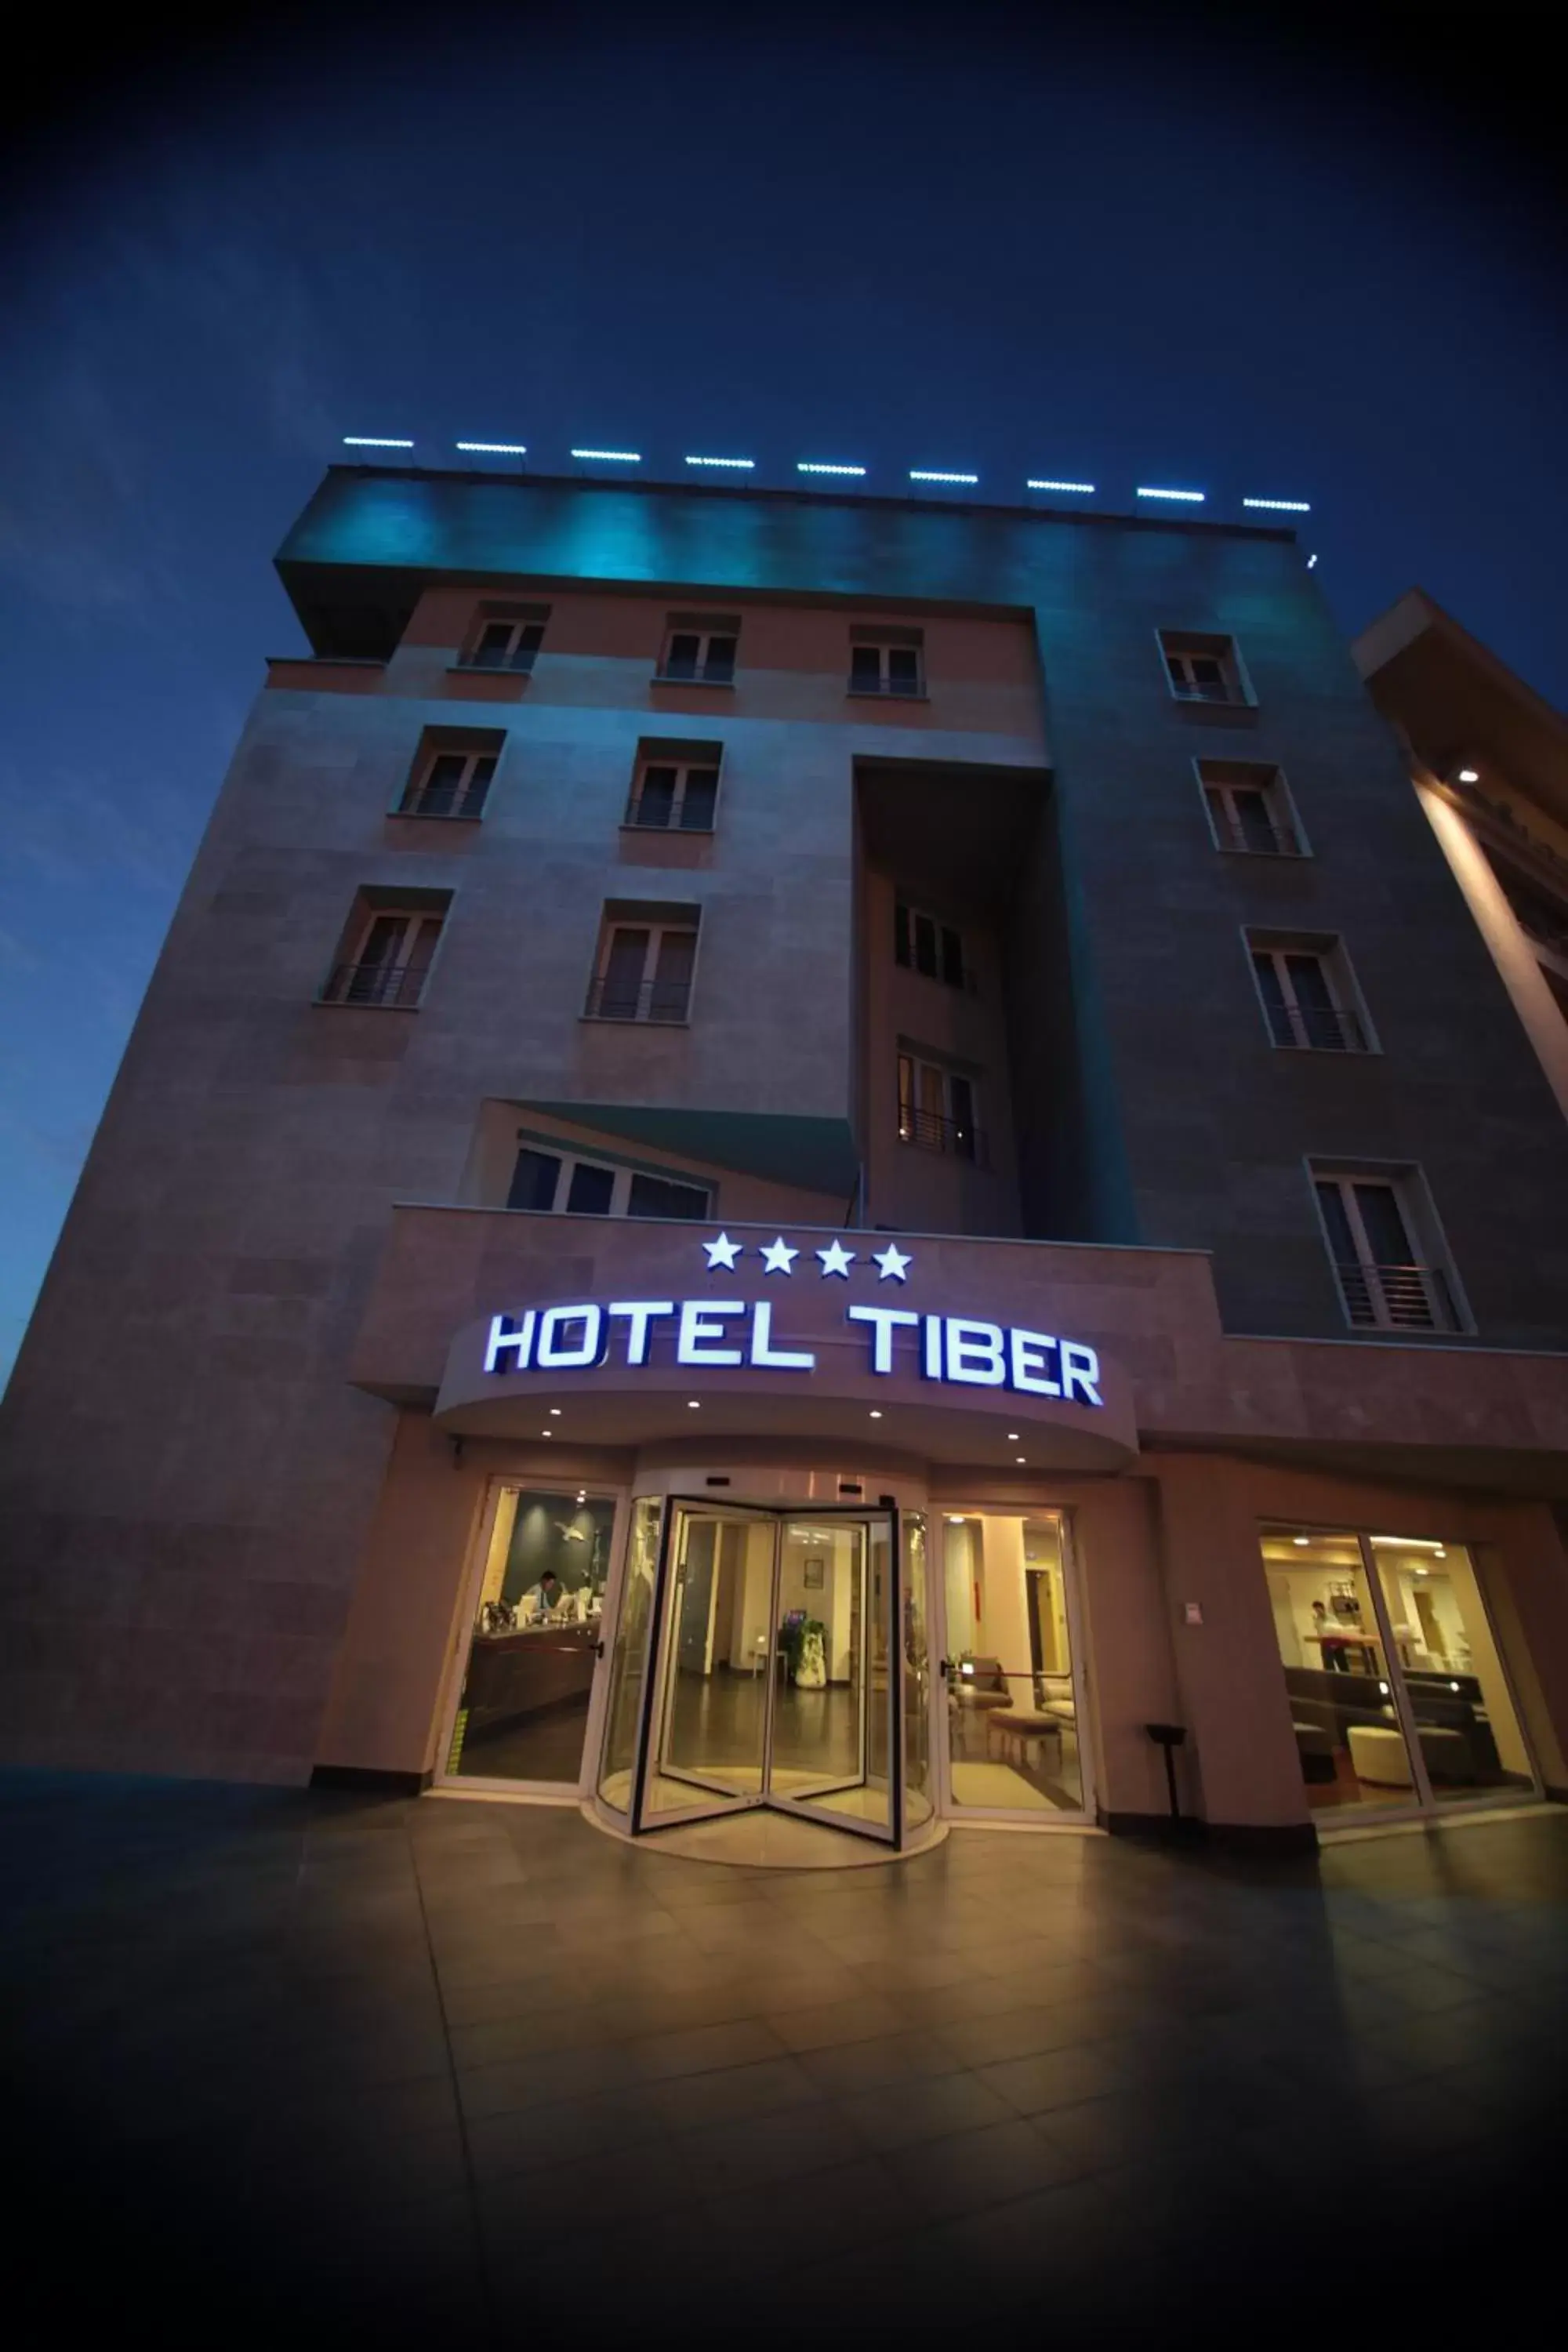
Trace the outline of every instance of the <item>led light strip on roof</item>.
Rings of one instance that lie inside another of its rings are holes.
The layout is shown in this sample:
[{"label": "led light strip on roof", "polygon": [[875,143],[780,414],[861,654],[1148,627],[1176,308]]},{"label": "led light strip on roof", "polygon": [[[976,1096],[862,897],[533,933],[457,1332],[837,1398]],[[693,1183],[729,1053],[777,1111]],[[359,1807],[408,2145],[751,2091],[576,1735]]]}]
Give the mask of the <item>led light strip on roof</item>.
[{"label": "led light strip on roof", "polygon": [[527,454],[525,445],[509,445],[458,441],[455,446],[460,451],[468,453],[521,455]]},{"label": "led light strip on roof", "polygon": [[570,453],[574,459],[607,462],[630,463],[641,463],[640,453],[599,449],[574,447]]},{"label": "led light strip on roof", "polygon": [[978,476],[974,474],[944,471],[910,469],[908,478],[917,481],[972,486],[978,484]]},{"label": "led light strip on roof", "polygon": [[687,456],[683,461],[689,466],[751,470],[754,470],[755,461],[744,458],[696,456]]},{"label": "led light strip on roof", "polygon": [[797,461],[796,470],[806,474],[863,478],[868,470],[864,466],[809,461]]},{"label": "led light strip on roof", "polygon": [[1205,494],[1189,490],[1171,488],[1140,487],[1135,491],[1139,498],[1159,499],[1186,502],[1204,502]]},{"label": "led light strip on roof", "polygon": [[1025,486],[1030,490],[1089,495],[1094,494],[1096,486],[1079,482],[1029,479]]},{"label": "led light strip on roof", "polygon": [[1307,513],[1311,510],[1310,504],[1305,502],[1275,499],[1244,498],[1242,503],[1245,508]]},{"label": "led light strip on roof", "polygon": [[414,440],[380,436],[344,436],[343,446],[364,446],[385,448],[412,448],[415,445]]}]

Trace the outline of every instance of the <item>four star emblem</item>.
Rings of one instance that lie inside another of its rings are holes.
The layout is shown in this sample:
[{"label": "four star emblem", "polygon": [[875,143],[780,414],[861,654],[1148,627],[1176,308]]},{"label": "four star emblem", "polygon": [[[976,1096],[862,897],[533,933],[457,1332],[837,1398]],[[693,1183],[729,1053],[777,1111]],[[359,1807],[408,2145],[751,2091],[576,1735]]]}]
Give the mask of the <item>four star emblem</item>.
[{"label": "four star emblem", "polygon": [[[793,1275],[795,1259],[802,1253],[780,1235],[770,1244],[757,1245],[765,1274]],[[890,1243],[881,1251],[867,1254],[879,1269],[879,1279],[906,1281],[913,1257]],[[716,1240],[703,1242],[709,1270],[732,1270],[737,1259],[745,1253],[746,1245],[721,1233]],[[827,1247],[816,1249],[824,1278],[834,1276],[847,1279],[849,1268],[858,1260],[858,1253],[846,1248],[837,1237]]]}]

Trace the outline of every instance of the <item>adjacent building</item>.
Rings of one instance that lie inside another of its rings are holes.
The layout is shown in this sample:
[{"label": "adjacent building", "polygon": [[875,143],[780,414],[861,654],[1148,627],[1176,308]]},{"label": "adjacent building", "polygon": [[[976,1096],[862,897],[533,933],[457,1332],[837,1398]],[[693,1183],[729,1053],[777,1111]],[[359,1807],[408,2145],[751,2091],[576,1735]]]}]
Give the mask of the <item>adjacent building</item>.
[{"label": "adjacent building", "polygon": [[5,1409],[3,1742],[30,1761],[304,1783],[312,1777],[579,1801],[612,1833],[678,1839],[731,1814],[795,1816],[903,1850],[961,1822],[1131,1828],[1182,1810],[1236,1837],[1308,1843],[1318,1827],[1568,1794],[1568,1218],[1560,955],[1534,910],[1568,808],[1531,749],[1562,722],[1511,705],[1486,665],[1445,701],[1449,625],[1425,604],[1369,633],[1357,656],[1419,751],[1418,791],[1288,530],[963,503],[335,467],[286,541],[279,568],[313,650],[271,663],[186,887],[78,1192]]}]

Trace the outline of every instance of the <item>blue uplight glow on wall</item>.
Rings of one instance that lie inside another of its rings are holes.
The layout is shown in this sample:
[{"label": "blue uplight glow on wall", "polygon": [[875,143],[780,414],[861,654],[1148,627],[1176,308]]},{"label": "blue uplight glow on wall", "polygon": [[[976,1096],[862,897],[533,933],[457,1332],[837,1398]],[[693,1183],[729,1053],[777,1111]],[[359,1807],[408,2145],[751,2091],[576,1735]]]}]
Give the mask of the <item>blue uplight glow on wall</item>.
[{"label": "blue uplight glow on wall", "polygon": [[811,461],[797,461],[796,471],[806,474],[863,478],[868,471],[864,466]]},{"label": "blue uplight glow on wall", "polygon": [[912,481],[973,486],[978,483],[978,476],[974,474],[932,470],[910,469],[909,478]]},{"label": "blue uplight glow on wall", "polygon": [[1311,511],[1310,503],[1279,499],[1244,498],[1242,501],[1244,508],[1305,513]]},{"label": "blue uplight glow on wall", "polygon": [[1205,494],[1184,489],[1140,487],[1136,490],[1137,497],[1188,502],[1204,502]]},{"label": "blue uplight glow on wall", "polygon": [[744,458],[701,456],[687,456],[683,460],[688,466],[726,468],[741,470],[754,470],[755,461]]},{"label": "blue uplight glow on wall", "polygon": [[624,463],[641,463],[640,453],[588,448],[574,448],[570,453],[575,460]]},{"label": "blue uplight glow on wall", "polygon": [[516,455],[520,456],[527,454],[526,445],[508,445],[459,441],[455,446],[460,451],[468,453]]},{"label": "blue uplight glow on wall", "polygon": [[1037,491],[1094,495],[1096,486],[1079,482],[1029,479],[1026,485],[1028,489]]},{"label": "blue uplight glow on wall", "polygon": [[375,436],[344,436],[343,446],[377,447],[382,448],[414,448],[414,440]]}]

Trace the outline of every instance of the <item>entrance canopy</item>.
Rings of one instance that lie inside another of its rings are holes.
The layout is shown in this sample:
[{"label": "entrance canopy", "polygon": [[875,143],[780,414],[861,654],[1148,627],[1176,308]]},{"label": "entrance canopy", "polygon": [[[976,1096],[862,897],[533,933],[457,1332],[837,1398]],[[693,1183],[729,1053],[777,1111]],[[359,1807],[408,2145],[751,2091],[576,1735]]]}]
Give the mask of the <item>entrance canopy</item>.
[{"label": "entrance canopy", "polygon": [[887,1444],[943,1461],[1103,1471],[1124,1468],[1138,1450],[1131,1386],[1115,1362],[1064,1318],[1047,1275],[1036,1288],[1007,1280],[984,1248],[882,1234],[623,1223],[594,1262],[531,1259],[521,1280],[498,1274],[489,1311],[461,1328],[451,1343],[435,1410],[437,1423],[455,1433],[639,1445],[671,1438],[759,1435]]}]

